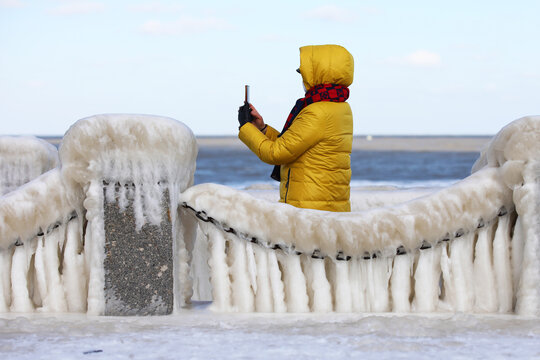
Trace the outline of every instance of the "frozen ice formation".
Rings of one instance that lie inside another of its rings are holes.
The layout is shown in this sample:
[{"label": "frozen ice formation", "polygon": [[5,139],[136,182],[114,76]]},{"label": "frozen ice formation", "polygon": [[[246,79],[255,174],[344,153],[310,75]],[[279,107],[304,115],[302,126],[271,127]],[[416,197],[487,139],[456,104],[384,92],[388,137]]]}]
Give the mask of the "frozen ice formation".
[{"label": "frozen ice formation", "polygon": [[0,311],[26,312],[35,310],[48,312],[87,311],[92,314],[102,314],[104,307],[103,285],[104,236],[103,202],[119,199],[120,206],[127,205],[127,199],[132,197],[137,229],[148,223],[159,223],[161,215],[160,203],[164,188],[169,189],[171,216],[176,257],[175,298],[178,307],[184,304],[191,292],[187,266],[188,255],[183,236],[186,230],[178,219],[177,205],[179,193],[193,183],[197,146],[191,130],[178,121],[164,117],[136,115],[99,115],[77,121],[65,134],[59,152],[61,166],[39,177],[0,199]]},{"label": "frozen ice formation", "polygon": [[[45,174],[0,199],[0,311],[86,311],[93,314],[103,314],[104,203],[116,198],[121,204],[134,196],[136,227],[161,222],[159,207],[163,187],[169,190],[174,241],[175,297],[177,306],[185,305],[193,290],[195,298],[213,300],[213,310],[229,312],[450,312],[515,313],[540,317],[540,242],[539,237],[540,117],[522,118],[506,126],[483,151],[470,176],[451,186],[436,191],[367,193],[353,196],[353,213],[334,213],[298,208],[268,200],[268,194],[256,197],[249,193],[214,184],[192,185],[197,151],[193,134],[182,123],[159,117],[124,115],[102,115],[80,120],[67,132],[60,149],[60,167]],[[136,194],[128,193],[133,182]]]},{"label": "frozen ice formation", "polygon": [[0,136],[0,195],[5,194],[17,188],[58,165],[58,153],[55,147],[47,142],[32,136]]},{"label": "frozen ice formation", "polygon": [[[514,312],[524,315],[540,315],[540,254],[538,214],[539,195],[540,117],[528,117],[517,120],[506,127],[492,140],[475,165],[473,174],[452,186],[399,204],[370,208],[367,201],[359,207],[365,210],[348,213],[333,213],[302,209],[253,197],[247,193],[215,184],[203,184],[192,187],[183,193],[181,199],[186,209],[197,216],[203,235],[197,240],[208,243],[209,269],[194,260],[193,267],[204,274],[209,272],[214,309],[220,311],[305,312],[348,311],[373,312],[389,311],[402,312],[464,311],[469,312]],[[195,275],[196,285],[203,287],[203,277]],[[198,289],[197,294],[209,293]]]}]

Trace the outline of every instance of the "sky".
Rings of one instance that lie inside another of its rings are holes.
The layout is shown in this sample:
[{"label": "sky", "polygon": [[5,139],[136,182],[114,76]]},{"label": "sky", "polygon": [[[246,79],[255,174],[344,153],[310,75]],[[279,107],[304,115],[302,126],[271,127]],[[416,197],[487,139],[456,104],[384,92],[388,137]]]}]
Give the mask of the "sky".
[{"label": "sky", "polygon": [[299,1],[288,0],[258,1],[186,1],[136,0],[94,1],[72,0],[0,0],[0,135],[63,135],[78,119],[102,113],[131,113],[167,116],[185,123],[197,135],[234,135],[238,132],[237,110],[243,101],[245,83],[251,86],[251,101],[269,124],[280,130],[296,100],[304,95],[300,75],[294,71],[299,65],[299,46],[318,44],[339,44],[347,48],[355,58],[355,72],[349,100],[354,115],[354,134],[361,135],[491,135],[513,120],[523,116],[540,114],[540,21],[540,0],[442,1],[417,0]]}]

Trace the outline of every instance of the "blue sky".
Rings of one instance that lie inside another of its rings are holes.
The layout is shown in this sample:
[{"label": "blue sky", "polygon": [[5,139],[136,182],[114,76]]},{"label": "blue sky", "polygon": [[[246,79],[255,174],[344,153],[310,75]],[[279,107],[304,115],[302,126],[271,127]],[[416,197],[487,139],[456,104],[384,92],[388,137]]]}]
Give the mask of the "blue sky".
[{"label": "blue sky", "polygon": [[0,134],[62,135],[77,119],[100,113],[138,113],[168,116],[184,122],[198,135],[224,135],[237,133],[236,110],[243,100],[243,84],[251,84],[251,99],[269,124],[280,130],[296,99],[303,96],[300,76],[294,71],[298,66],[298,48],[302,45],[336,43],[345,46],[355,57],[355,77],[349,101],[353,109],[355,134],[401,134],[405,135],[464,134],[493,134],[509,122],[522,116],[540,114],[540,21],[540,1],[415,1],[280,1],[164,1],[0,0]]}]

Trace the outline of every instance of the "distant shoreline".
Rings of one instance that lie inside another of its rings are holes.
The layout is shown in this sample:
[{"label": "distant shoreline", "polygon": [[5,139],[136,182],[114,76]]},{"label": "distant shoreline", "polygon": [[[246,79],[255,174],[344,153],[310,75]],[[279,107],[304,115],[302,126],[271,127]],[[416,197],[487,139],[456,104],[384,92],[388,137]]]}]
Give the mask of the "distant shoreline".
[{"label": "distant shoreline", "polygon": [[[429,136],[422,135],[420,136],[399,135],[393,136],[354,136],[353,141],[353,150],[378,151],[403,151],[426,152],[480,152],[493,136],[457,136],[451,135]],[[245,145],[235,136],[197,136],[197,142],[199,147],[216,147],[239,148],[245,148]],[[56,146],[60,144],[62,137],[56,136],[39,136],[43,139]]]},{"label": "distant shoreline", "polygon": [[[354,136],[353,141],[353,150],[378,151],[403,151],[426,152],[480,152],[492,137],[490,136],[373,136],[369,137],[365,136]],[[199,136],[197,140],[199,147],[246,147],[236,136]]]}]

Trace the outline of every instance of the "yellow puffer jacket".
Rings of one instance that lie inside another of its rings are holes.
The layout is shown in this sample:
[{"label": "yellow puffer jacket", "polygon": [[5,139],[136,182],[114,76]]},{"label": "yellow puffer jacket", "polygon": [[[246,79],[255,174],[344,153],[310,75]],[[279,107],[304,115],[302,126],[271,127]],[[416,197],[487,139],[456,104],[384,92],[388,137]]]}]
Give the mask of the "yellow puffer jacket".
[{"label": "yellow puffer jacket", "polygon": [[[326,102],[320,101],[307,106],[299,113],[287,131],[278,139],[279,132],[268,125],[266,135],[261,132],[250,122],[241,127],[238,137],[262,160],[268,164],[281,165],[280,201],[297,207],[333,211],[350,211],[350,156],[352,145],[353,121],[351,109],[348,103]],[[306,90],[318,85],[330,83],[348,86],[353,82],[353,56],[343,47],[334,45],[300,47],[300,70]]]}]

